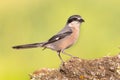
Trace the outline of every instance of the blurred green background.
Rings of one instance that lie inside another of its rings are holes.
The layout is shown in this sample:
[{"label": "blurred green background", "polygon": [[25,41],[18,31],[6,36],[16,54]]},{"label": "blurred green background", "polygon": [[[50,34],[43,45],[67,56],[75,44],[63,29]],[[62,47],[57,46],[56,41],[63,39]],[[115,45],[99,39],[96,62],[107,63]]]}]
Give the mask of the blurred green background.
[{"label": "blurred green background", "polygon": [[[30,79],[28,74],[33,72],[34,70],[45,67],[46,68],[55,68],[59,67],[60,61],[57,55],[54,51],[47,49],[43,52],[41,48],[34,49],[20,50],[15,50],[11,48],[12,46],[21,44],[39,42],[48,40],[49,38],[63,28],[65,24],[68,17],[74,14],[78,14],[82,16],[85,21],[85,23],[83,23],[81,28],[80,37],[77,43],[72,47],[65,51],[75,56],[86,59],[92,59],[97,58],[108,55],[115,55],[119,53],[120,51],[118,48],[120,45],[120,1],[118,0],[51,0],[53,1],[47,0],[0,0],[0,80],[26,80]],[[64,55],[61,56],[65,59],[63,60],[69,59],[69,57]]]}]

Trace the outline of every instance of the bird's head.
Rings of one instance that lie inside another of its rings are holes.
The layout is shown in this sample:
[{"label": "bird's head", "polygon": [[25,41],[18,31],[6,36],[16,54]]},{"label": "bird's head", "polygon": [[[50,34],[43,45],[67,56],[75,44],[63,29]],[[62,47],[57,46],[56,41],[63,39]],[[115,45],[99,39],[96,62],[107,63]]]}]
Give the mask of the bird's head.
[{"label": "bird's head", "polygon": [[73,15],[69,17],[67,23],[72,23],[70,22],[77,21],[81,23],[86,21],[83,20],[85,19],[82,19],[80,15]]},{"label": "bird's head", "polygon": [[83,21],[84,22],[85,22],[84,19],[82,19],[80,15],[73,15],[69,17],[67,23],[68,26],[71,27],[75,27],[73,28],[78,27],[79,27]]}]

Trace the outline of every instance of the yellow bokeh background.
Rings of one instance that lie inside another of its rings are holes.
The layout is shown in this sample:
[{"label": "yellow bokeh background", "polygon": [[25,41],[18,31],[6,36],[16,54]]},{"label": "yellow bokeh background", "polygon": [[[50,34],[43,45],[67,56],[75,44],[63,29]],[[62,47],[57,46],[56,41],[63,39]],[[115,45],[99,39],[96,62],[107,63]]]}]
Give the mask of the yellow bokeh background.
[{"label": "yellow bokeh background", "polygon": [[[109,55],[115,55],[119,53],[120,51],[119,46],[120,48],[120,1],[118,0],[65,0],[51,0],[53,1],[47,0],[0,0],[0,80],[29,80],[29,73],[31,73],[35,70],[41,68],[55,68],[59,67],[60,61],[57,55],[54,51],[47,49],[43,51],[42,50],[41,48],[32,49],[20,50],[16,50],[12,49],[12,46],[21,44],[39,42],[48,40],[49,38],[63,28],[65,24],[68,17],[74,14],[78,14],[82,16],[85,21],[82,25],[80,33],[80,37],[76,44],[72,47],[66,50],[66,52],[78,57],[86,59],[91,59],[98,58]],[[65,59],[63,60],[69,59],[69,57],[64,55],[61,56]]]}]

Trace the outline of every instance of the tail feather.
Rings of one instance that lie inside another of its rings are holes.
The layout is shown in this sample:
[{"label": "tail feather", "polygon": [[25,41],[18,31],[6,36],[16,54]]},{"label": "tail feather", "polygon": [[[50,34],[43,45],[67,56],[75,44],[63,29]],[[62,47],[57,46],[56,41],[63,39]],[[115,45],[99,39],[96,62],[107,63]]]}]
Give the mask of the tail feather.
[{"label": "tail feather", "polygon": [[43,47],[43,46],[45,42],[41,42],[43,43],[38,43],[28,44],[15,46],[11,47],[14,49],[23,49],[34,48],[39,47]]}]

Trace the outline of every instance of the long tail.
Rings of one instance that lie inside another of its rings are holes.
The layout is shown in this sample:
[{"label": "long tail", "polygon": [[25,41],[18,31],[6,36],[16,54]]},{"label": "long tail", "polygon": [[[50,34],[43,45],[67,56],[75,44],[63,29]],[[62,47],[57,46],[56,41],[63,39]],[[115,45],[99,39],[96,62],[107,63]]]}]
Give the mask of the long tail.
[{"label": "long tail", "polygon": [[11,47],[14,49],[23,49],[34,48],[39,47],[43,47],[43,45],[47,42],[41,42],[43,43],[38,43],[28,44],[15,46]]}]

